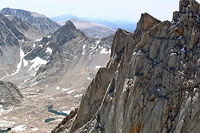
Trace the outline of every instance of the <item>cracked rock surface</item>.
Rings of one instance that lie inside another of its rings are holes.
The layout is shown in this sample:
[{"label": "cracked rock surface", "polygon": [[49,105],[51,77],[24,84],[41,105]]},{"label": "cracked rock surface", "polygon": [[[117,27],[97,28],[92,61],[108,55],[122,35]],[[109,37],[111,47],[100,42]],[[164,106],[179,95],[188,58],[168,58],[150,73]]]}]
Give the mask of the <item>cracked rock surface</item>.
[{"label": "cracked rock surface", "polygon": [[180,4],[179,11],[173,12],[173,19],[171,22],[167,21],[162,22],[154,18],[150,15],[146,13],[142,15],[140,20],[134,33],[129,33],[120,29],[116,33],[113,41],[110,60],[106,67],[100,69],[88,88],[86,93],[82,98],[81,102],[76,115],[72,113],[74,117],[64,121],[55,128],[52,132],[70,132],[93,133],[101,132],[104,133],[175,133],[194,133],[199,132],[200,122],[200,103],[200,40],[199,42],[200,35],[199,30],[200,12],[199,3],[193,0],[180,0]]}]

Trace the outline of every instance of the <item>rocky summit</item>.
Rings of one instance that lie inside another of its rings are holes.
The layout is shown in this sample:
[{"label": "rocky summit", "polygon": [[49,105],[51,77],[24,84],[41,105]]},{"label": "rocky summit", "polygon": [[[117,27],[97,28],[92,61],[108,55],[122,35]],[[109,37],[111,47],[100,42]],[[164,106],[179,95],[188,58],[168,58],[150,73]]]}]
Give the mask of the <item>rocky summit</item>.
[{"label": "rocky summit", "polygon": [[146,13],[142,14],[134,33],[129,33],[123,30],[119,29],[116,33],[112,44],[110,60],[105,68],[100,68],[95,77],[92,81],[82,99],[78,110],[72,111],[52,132],[54,133],[63,132],[100,133],[164,133],[194,133],[199,132],[200,120],[200,73],[200,24],[200,4],[194,0],[180,0],[179,11],[174,12],[172,21],[160,21]]}]

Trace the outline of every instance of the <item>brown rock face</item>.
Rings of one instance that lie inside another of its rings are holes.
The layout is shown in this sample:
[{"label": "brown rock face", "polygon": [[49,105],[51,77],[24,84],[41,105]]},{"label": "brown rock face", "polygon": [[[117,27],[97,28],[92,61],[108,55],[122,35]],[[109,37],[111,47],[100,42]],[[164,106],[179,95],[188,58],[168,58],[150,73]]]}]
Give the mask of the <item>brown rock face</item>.
[{"label": "brown rock face", "polygon": [[[118,30],[113,41],[111,58],[106,68],[100,69],[96,76],[93,80],[86,93],[83,97],[77,114],[74,119],[71,127],[62,130],[66,132],[96,133],[98,132],[107,133],[178,133],[199,132],[200,122],[200,75],[200,44],[199,40],[200,36],[198,30],[200,28],[199,21],[199,15],[196,11],[198,6],[196,1],[180,0],[180,11],[175,13],[172,22],[167,21],[161,22],[148,15],[143,14],[134,33],[128,33],[122,30]],[[58,126],[55,131],[59,130]]]}]

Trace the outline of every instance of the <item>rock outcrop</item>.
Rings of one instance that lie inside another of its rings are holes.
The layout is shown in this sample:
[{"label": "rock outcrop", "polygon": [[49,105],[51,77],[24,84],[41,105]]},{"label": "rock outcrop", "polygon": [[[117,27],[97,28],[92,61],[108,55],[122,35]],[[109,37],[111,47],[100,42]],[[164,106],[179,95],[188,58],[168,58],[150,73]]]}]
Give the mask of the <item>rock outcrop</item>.
[{"label": "rock outcrop", "polygon": [[17,86],[16,86],[10,82],[6,82],[0,81],[0,114],[2,110],[5,110],[14,105],[15,105],[19,104],[22,100],[23,97],[21,93],[20,92],[20,91]]},{"label": "rock outcrop", "polygon": [[64,121],[55,128],[52,132],[70,132],[93,133],[101,132],[110,133],[163,133],[172,132],[176,133],[199,132],[200,98],[200,38],[199,30],[200,12],[199,4],[193,0],[180,0],[180,6],[179,11],[174,12],[172,22],[166,21],[162,22],[154,18],[146,13],[142,15],[140,20],[134,33],[129,33],[120,29],[117,31],[113,41],[110,60],[106,67],[99,69],[98,73],[89,86],[86,93],[82,98],[79,109],[72,119]]}]

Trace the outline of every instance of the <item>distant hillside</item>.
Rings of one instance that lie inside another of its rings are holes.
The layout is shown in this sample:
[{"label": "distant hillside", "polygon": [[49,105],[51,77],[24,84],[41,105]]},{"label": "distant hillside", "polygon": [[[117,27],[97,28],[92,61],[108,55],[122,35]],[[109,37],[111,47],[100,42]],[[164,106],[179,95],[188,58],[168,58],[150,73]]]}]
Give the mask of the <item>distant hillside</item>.
[{"label": "distant hillside", "polygon": [[60,25],[46,17],[46,16],[36,13],[24,10],[18,9],[5,8],[0,11],[3,15],[11,15],[23,20],[24,21],[30,24],[34,27],[38,29],[43,33],[47,35],[47,34],[55,32],[60,26]]},{"label": "distant hillside", "polygon": [[[51,19],[57,22],[58,22],[61,21],[59,22],[70,20],[75,18],[79,18],[75,16],[70,14],[65,14],[67,15],[64,15],[53,17]],[[64,24],[63,23],[63,25],[64,25]]]},{"label": "distant hillside", "polygon": [[111,28],[106,26],[105,26],[101,24],[91,22],[85,21],[83,21],[79,19],[73,19],[71,20],[76,27],[77,28],[84,32],[85,35],[89,37],[97,38],[101,38],[111,36],[109,35],[114,35],[114,31],[116,31]]},{"label": "distant hillside", "polygon": [[117,20],[109,20],[101,19],[85,18],[79,17],[69,14],[67,15],[63,15],[55,17],[52,17],[51,19],[59,23],[60,25],[60,22],[65,22],[69,20],[74,19],[74,18],[77,19],[84,21],[87,21],[100,24],[108,27],[114,29],[112,30],[117,30],[119,28],[126,30],[130,32],[133,32],[134,31],[136,27],[136,23],[134,22],[125,21]]},{"label": "distant hillside", "polygon": [[87,19],[85,20],[89,21],[101,24],[109,27],[115,30],[117,30],[119,28],[123,29],[127,31],[132,32],[134,31],[136,27],[136,23],[135,22],[131,22],[118,20],[108,21],[110,20],[96,19]]}]

